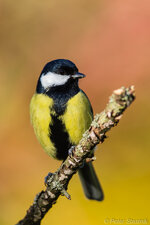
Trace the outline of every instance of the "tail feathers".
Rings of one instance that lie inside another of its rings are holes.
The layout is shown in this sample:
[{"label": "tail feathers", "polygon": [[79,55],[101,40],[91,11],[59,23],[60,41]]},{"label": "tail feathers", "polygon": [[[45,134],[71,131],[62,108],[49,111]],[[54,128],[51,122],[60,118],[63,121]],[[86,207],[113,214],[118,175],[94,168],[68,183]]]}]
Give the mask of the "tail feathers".
[{"label": "tail feathers", "polygon": [[104,195],[100,184],[96,174],[94,168],[91,162],[84,164],[84,167],[79,169],[79,176],[81,181],[85,196],[89,199],[100,201],[102,201],[104,199]]}]

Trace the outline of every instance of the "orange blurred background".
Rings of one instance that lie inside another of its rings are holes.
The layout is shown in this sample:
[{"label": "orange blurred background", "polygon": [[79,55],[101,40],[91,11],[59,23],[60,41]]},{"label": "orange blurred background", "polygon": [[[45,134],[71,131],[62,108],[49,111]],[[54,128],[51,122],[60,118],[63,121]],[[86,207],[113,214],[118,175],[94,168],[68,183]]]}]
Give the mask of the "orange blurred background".
[{"label": "orange blurred background", "polygon": [[77,174],[70,182],[68,191],[73,199],[69,201],[64,197],[60,197],[57,202],[47,214],[42,223],[43,225],[50,224],[58,224],[73,225],[80,224],[84,225],[115,224],[122,224],[112,219],[122,219],[125,225],[128,219],[146,219],[146,223],[149,224],[150,180],[150,140],[149,136],[150,118],[150,29],[150,2],[146,0],[116,0],[112,1],[102,0],[87,1],[83,0],[64,0],[38,1],[32,0],[20,1],[0,0],[0,6],[0,89],[0,100],[1,104],[0,111],[0,144],[1,154],[0,171],[1,175],[0,182],[0,225],[14,224],[24,217],[26,211],[32,203],[36,193],[44,188],[44,178],[48,173],[56,170],[61,163],[46,155],[37,141],[30,123],[29,112],[29,105],[32,94],[33,95],[38,77],[45,63],[57,58],[66,58],[75,62],[81,72],[88,76],[80,82],[80,87],[86,92],[90,99],[95,113],[103,110],[113,90],[123,86],[135,85],[137,98],[133,104],[125,113],[119,125],[109,133],[109,137],[99,148],[96,152],[95,168],[100,179],[105,193],[105,201],[99,202],[85,200]]}]

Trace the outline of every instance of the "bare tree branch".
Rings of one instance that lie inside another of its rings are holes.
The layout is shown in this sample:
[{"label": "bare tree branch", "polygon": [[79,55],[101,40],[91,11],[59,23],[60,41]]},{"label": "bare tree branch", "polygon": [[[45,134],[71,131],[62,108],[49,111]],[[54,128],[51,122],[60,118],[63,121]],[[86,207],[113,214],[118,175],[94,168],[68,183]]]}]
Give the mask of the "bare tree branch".
[{"label": "bare tree branch", "polygon": [[60,195],[64,195],[69,199],[71,199],[70,195],[66,192],[68,184],[73,175],[77,172],[79,168],[83,163],[86,159],[87,162],[95,159],[93,156],[93,150],[96,145],[103,142],[106,137],[106,132],[107,132],[118,123],[123,113],[128,106],[134,101],[135,97],[134,90],[134,86],[132,86],[128,88],[123,87],[119,89],[114,91],[112,95],[110,96],[109,101],[104,111],[99,114],[95,115],[94,119],[89,129],[84,133],[83,137],[79,143],[74,149],[71,154],[67,158],[61,165],[59,169],[54,173],[49,175],[47,181],[46,190],[42,191],[36,195],[34,202],[27,211],[26,215],[23,220],[19,221],[16,225],[40,225],[41,220],[56,201]]}]

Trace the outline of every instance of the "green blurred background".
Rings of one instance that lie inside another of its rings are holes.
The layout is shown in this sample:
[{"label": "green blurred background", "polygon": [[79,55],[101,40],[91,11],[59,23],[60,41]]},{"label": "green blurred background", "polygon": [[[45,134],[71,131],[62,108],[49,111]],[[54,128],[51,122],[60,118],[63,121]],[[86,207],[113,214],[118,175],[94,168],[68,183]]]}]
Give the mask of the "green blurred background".
[{"label": "green blurred background", "polygon": [[[0,108],[0,144],[1,154],[0,171],[1,175],[0,182],[0,225],[14,224],[24,217],[26,210],[33,201],[35,194],[44,188],[43,181],[49,171],[54,172],[61,163],[50,158],[46,155],[37,141],[30,123],[29,112],[29,103],[35,89],[37,79],[45,63],[56,58],[66,58],[72,60],[87,77],[80,82],[80,87],[86,92],[90,99],[95,113],[103,110],[112,91],[122,86],[135,85],[137,98],[133,104],[125,113],[119,125],[109,133],[109,137],[99,148],[96,152],[95,168],[100,179],[105,193],[105,198],[103,202],[88,201],[83,195],[78,176],[74,176],[69,185],[69,192],[73,198],[70,202],[64,197],[60,197],[57,202],[47,214],[42,223],[44,225],[49,224],[96,225],[108,222],[104,219],[149,219],[150,197],[150,163],[149,159],[150,153],[150,140],[149,133],[150,121],[149,117],[150,113],[150,6],[149,0],[116,0],[112,1],[102,0],[61,0],[42,1],[32,0],[20,1],[0,0]],[[111,224],[111,220],[107,223]]]}]

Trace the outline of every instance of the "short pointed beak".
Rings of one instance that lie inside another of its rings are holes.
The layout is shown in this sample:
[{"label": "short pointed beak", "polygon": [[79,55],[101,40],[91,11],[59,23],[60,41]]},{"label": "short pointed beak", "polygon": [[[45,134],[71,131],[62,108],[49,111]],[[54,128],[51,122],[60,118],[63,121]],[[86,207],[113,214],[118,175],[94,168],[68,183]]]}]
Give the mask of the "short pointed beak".
[{"label": "short pointed beak", "polygon": [[84,74],[77,72],[79,73],[77,73],[73,75],[70,76],[75,79],[78,78],[78,79],[86,77]]}]

